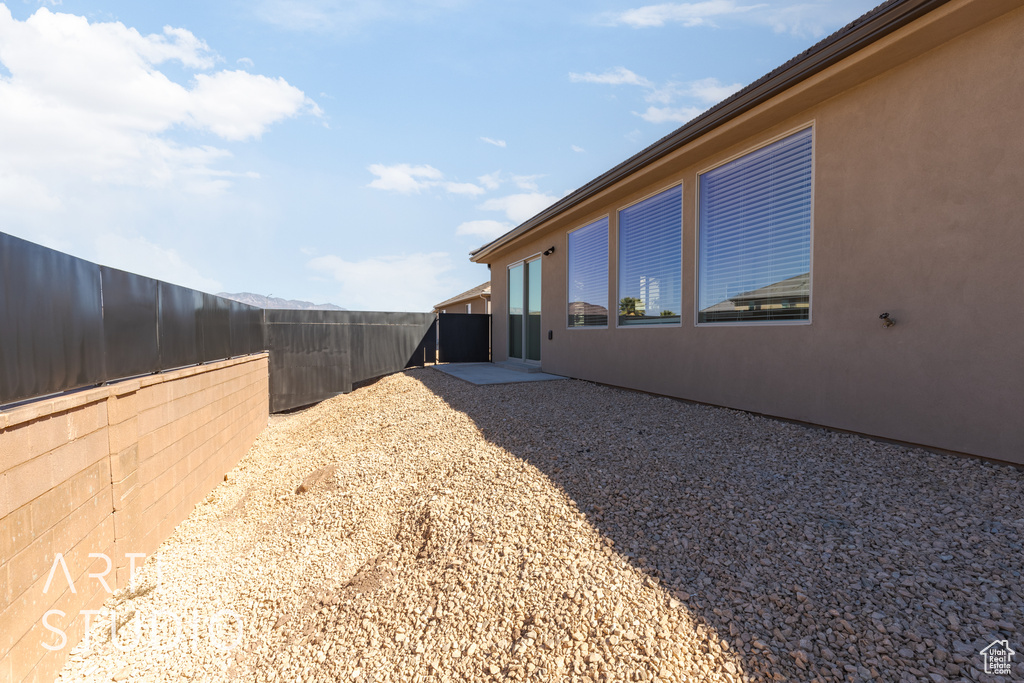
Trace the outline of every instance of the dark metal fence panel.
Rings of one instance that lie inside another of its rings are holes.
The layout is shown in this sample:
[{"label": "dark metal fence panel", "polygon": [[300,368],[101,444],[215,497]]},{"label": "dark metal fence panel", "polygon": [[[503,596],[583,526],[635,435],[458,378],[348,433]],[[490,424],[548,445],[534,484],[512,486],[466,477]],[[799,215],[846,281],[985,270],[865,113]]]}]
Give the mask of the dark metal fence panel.
[{"label": "dark metal fence panel", "polygon": [[374,313],[372,317],[367,318],[354,325],[351,341],[351,359],[350,363],[351,381],[356,383],[382,376],[405,368],[422,341],[428,334],[433,318],[433,314],[393,313]]},{"label": "dark metal fence panel", "polygon": [[198,364],[203,361],[202,332],[198,325],[203,302],[203,293],[161,281],[159,285],[159,332],[160,358],[159,371]]},{"label": "dark metal fence panel", "polygon": [[429,332],[422,343],[424,352],[424,358],[425,362],[433,364],[437,362],[437,322],[436,317],[432,324]]},{"label": "dark metal fence panel", "polygon": [[436,363],[436,334],[437,324],[435,319],[431,324],[429,329],[407,362],[406,367],[424,367],[426,363]]},{"label": "dark metal fence panel", "polygon": [[363,312],[266,310],[267,345],[270,351],[270,394],[271,412],[277,412],[311,404],[351,390],[352,384],[402,370],[430,328],[433,314]]},{"label": "dark metal fence panel", "polygon": [[262,309],[235,301],[228,300],[229,312],[230,340],[232,356],[246,355],[263,351],[266,347],[264,336],[264,314]]},{"label": "dark metal fence panel", "polygon": [[100,383],[105,379],[100,268],[96,265],[0,232],[0,404]]},{"label": "dark metal fence panel", "polygon": [[277,412],[313,403],[350,390],[348,340],[350,329],[346,326],[326,323],[316,311],[267,310],[265,314],[267,343],[270,354],[270,411]]},{"label": "dark metal fence panel", "polygon": [[112,268],[101,266],[103,301],[103,327],[107,378],[121,378],[151,373],[158,367],[160,358],[158,328],[159,298],[159,281]]},{"label": "dark metal fence panel", "polygon": [[228,300],[206,293],[202,293],[202,306],[199,312],[198,323],[198,328],[202,336],[201,354],[203,363],[228,358],[234,355],[231,348],[229,308]]},{"label": "dark metal fence panel", "polygon": [[451,314],[439,313],[438,318],[438,362],[489,362],[491,358],[490,333],[491,327],[491,314]]}]

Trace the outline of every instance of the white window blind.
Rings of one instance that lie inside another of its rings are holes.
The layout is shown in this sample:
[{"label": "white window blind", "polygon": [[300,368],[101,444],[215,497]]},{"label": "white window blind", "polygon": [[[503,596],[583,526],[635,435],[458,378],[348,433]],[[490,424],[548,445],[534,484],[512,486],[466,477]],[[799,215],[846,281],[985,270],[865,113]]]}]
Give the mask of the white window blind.
[{"label": "white window blind", "polygon": [[606,326],[608,321],[608,219],[605,218],[568,233],[568,327]]},{"label": "white window blind", "polygon": [[619,211],[619,264],[618,319],[620,325],[679,323],[681,310],[681,243],[682,187],[677,186]]},{"label": "white window blind", "polygon": [[698,322],[808,320],[810,310],[810,253],[812,186],[812,129],[806,129],[701,175],[699,179],[700,208],[699,227]]}]

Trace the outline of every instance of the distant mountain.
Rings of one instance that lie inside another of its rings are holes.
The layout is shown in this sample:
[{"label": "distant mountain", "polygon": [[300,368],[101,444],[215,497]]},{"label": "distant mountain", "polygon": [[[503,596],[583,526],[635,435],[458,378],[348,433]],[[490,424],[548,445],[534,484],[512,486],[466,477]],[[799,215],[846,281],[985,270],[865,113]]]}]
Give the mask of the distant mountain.
[{"label": "distant mountain", "polygon": [[276,297],[270,297],[247,292],[237,293],[229,293],[221,292],[216,295],[250,305],[266,309],[325,310],[343,311],[347,309],[331,304],[314,304],[308,301],[294,300],[288,300]]}]

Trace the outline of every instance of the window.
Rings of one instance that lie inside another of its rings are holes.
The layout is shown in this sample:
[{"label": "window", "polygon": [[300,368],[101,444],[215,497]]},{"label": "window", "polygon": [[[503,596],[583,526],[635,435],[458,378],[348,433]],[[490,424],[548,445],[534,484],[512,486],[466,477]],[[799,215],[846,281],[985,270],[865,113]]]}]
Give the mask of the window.
[{"label": "window", "polygon": [[603,218],[568,234],[568,327],[608,326],[608,218]]},{"label": "window", "polygon": [[765,321],[807,321],[810,317],[810,250],[812,194],[812,129],[808,128],[699,176],[699,202],[698,323]]},{"label": "window", "polygon": [[619,211],[619,266],[618,317],[619,325],[653,325],[680,322],[681,304],[681,232],[682,188],[677,186]]}]

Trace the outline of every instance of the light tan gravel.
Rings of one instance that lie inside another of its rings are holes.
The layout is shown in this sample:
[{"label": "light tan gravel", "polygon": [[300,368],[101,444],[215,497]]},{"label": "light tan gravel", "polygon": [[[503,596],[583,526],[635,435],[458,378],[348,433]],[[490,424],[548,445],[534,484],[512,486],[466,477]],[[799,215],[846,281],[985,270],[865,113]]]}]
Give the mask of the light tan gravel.
[{"label": "light tan gravel", "polygon": [[[134,591],[112,597],[92,634],[91,650],[77,649],[60,680],[421,681],[563,680],[586,681],[949,680],[1006,681],[1024,679],[1024,664],[1003,678],[984,675],[979,650],[998,637],[1024,653],[1024,472],[982,463],[576,381],[475,387],[427,368],[403,373],[284,419],[275,419],[242,462],[161,548],[161,562],[147,562]],[[143,644],[122,652],[109,641],[112,618],[126,641],[139,625]],[[183,617],[184,634],[174,646],[171,613]],[[237,637],[242,643],[229,652],[214,648]]]}]

